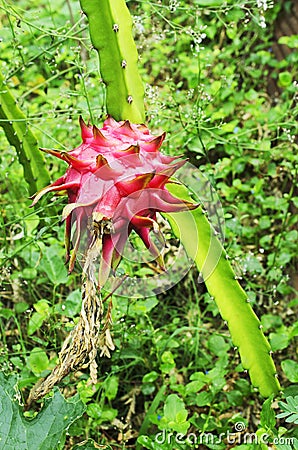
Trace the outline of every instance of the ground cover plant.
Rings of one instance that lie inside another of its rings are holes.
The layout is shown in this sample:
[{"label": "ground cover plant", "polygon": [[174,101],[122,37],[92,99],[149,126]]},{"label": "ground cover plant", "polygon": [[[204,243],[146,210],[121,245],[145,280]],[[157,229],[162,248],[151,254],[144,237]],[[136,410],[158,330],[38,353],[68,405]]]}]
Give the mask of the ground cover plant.
[{"label": "ground cover plant", "polygon": [[[272,347],[287,401],[280,404],[286,415],[276,419],[270,407],[271,399],[265,401],[253,391],[215,304],[193,268],[182,283],[160,295],[141,300],[114,298],[113,331],[116,349],[109,360],[101,358],[99,380],[94,389],[87,385],[88,373],[80,372],[63,381],[63,394],[68,398],[77,389],[87,412],[56,439],[61,448],[75,448],[76,444],[90,438],[107,447],[188,448],[192,443],[163,440],[165,434],[209,433],[222,438],[217,441],[205,435],[206,448],[225,448],[243,443],[254,448],[266,443],[245,442],[245,432],[267,433],[271,443],[275,437],[294,437],[297,372],[294,342],[297,331],[295,320],[295,253],[297,237],[295,210],[298,204],[293,182],[297,177],[297,147],[295,143],[295,52],[279,63],[270,51],[273,24],[280,5],[264,11],[265,5],[224,5],[220,2],[207,6],[198,1],[194,10],[185,2],[163,4],[128,2],[135,24],[135,33],[141,57],[141,76],[147,83],[146,102],[149,125],[152,129],[167,129],[166,152],[173,156],[184,152],[214,185],[222,201],[226,228],[226,245],[231,262],[261,320]],[[54,367],[66,332],[77,323],[80,309],[80,273],[73,272],[69,277],[63,263],[63,233],[58,213],[64,200],[44,201],[35,211],[29,211],[28,191],[15,151],[3,135],[1,145],[6,151],[1,154],[3,206],[1,234],[2,293],[1,322],[3,341],[1,360],[3,371],[18,373],[18,385],[24,401],[33,384]],[[36,136],[41,147],[69,149],[77,138],[76,122],[79,114],[102,119],[105,115],[104,86],[99,87],[96,60],[90,46],[86,22],[81,15],[77,2],[34,5],[29,9],[25,1],[17,6],[2,2],[3,25],[2,32],[1,70]],[[267,76],[273,77],[281,91],[278,97],[270,98],[267,92]],[[53,180],[63,173],[63,166],[47,159]],[[29,417],[36,415],[33,408],[25,413]],[[264,12],[268,22],[264,33]],[[287,444],[290,448],[296,445],[294,440]],[[275,401],[274,408],[283,415]],[[95,446],[90,442],[84,448]]]}]

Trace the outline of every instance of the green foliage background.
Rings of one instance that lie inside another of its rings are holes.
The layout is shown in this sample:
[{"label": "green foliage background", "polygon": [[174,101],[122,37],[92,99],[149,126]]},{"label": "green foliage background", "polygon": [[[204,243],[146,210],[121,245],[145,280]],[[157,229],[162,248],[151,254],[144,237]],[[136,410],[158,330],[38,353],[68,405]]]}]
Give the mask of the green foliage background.
[{"label": "green foliage background", "polygon": [[[280,1],[264,12],[265,28],[261,6],[254,2],[232,2],[197,0],[193,2],[171,0],[164,2],[127,2],[135,23],[135,34],[140,56],[140,71],[146,87],[147,120],[152,131],[168,131],[164,152],[171,154],[185,154],[207,177],[216,189],[221,199],[225,216],[226,247],[234,268],[249,296],[272,346],[285,397],[297,395],[297,357],[295,343],[297,335],[297,215],[298,199],[294,184],[297,180],[297,107],[295,101],[297,97],[297,40],[286,38],[282,40],[293,50],[286,59],[279,62],[272,51],[274,26],[281,7]],[[235,431],[235,423],[243,422],[248,432],[266,429],[273,440],[277,436],[294,437],[294,426],[282,419],[272,420],[270,401],[262,406],[263,400],[253,391],[213,301],[197,280],[195,268],[180,284],[163,295],[143,300],[114,299],[114,340],[117,347],[110,360],[100,359],[99,381],[94,390],[87,385],[88,373],[81,372],[66,379],[62,387],[63,394],[68,397],[78,391],[81,399],[86,405],[86,413],[70,427],[60,447],[68,449],[89,438],[101,444],[118,448],[136,447],[137,434],[140,448],[158,448],[153,438],[158,431],[224,434]],[[24,400],[34,383],[54,366],[62,341],[76,322],[80,308],[80,268],[68,278],[63,261],[64,232],[58,218],[65,199],[45,199],[34,211],[29,209],[28,189],[15,151],[0,129],[1,249],[0,362],[2,371],[18,373],[18,385]],[[37,137],[40,147],[70,149],[80,144],[78,114],[98,124],[104,119],[104,85],[99,82],[97,55],[91,46],[86,22],[79,9],[79,2],[54,0],[8,2],[0,0],[0,69],[26,117],[28,125]],[[64,164],[45,158],[53,180],[63,173]],[[274,80],[277,90],[275,95],[267,88]],[[199,448],[216,448],[208,442]],[[292,2],[286,1],[283,8],[290,9]],[[279,404],[273,403],[273,409],[280,413]],[[226,449],[226,443],[220,442],[217,448]],[[244,448],[262,448],[254,443]],[[32,418],[36,413],[32,410],[25,414]]]}]

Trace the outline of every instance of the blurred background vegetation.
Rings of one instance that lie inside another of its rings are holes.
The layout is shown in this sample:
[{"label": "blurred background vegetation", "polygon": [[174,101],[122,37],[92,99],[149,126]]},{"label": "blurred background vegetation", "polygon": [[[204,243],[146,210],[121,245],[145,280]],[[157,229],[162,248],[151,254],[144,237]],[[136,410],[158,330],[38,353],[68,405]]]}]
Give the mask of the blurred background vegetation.
[{"label": "blurred background vegetation", "polygon": [[[225,219],[226,249],[270,341],[285,397],[298,395],[297,344],[297,220],[297,96],[298,28],[294,28],[298,10],[293,1],[278,1],[168,0],[164,1],[129,1],[128,5],[134,20],[134,31],[140,57],[139,67],[146,89],[147,122],[153,132],[167,131],[164,153],[186,155],[204,174],[217,191],[222,203]],[[109,448],[136,448],[137,437],[139,448],[190,448],[186,445],[168,444],[158,447],[153,437],[158,431],[227,433],[235,432],[234,425],[242,421],[247,431],[267,430],[272,439],[277,436],[297,437],[297,431],[282,419],[270,421],[271,416],[258,393],[254,392],[216,307],[203,285],[197,283],[198,274],[193,268],[180,284],[164,294],[143,300],[114,299],[114,341],[117,347],[110,360],[99,360],[99,381],[94,390],[87,385],[88,373],[80,372],[69,376],[61,387],[63,394],[70,397],[77,389],[87,408],[86,413],[69,429],[60,448],[68,449],[89,438]],[[44,199],[38,207],[31,211],[28,190],[16,152],[0,128],[0,190],[1,194],[0,265],[1,296],[0,311],[0,366],[2,371],[18,373],[21,393],[25,399],[31,386],[54,367],[63,340],[76,322],[80,309],[80,268],[68,277],[64,263],[64,229],[59,220],[64,198]],[[105,117],[104,86],[99,77],[97,55],[90,43],[87,24],[77,0],[40,0],[11,2],[0,0],[0,69],[35,135],[40,147],[70,150],[80,144],[78,115],[99,125]],[[64,165],[47,156],[46,161],[52,181],[64,172]],[[230,449],[228,442],[207,443],[198,448]],[[179,420],[171,415],[173,410],[181,412]],[[276,413],[281,412],[275,401],[272,406]],[[298,448],[296,438],[292,446],[275,448]],[[253,443],[244,448],[263,448]],[[35,414],[33,410],[26,413],[29,418]],[[241,432],[236,447],[241,447]]]}]

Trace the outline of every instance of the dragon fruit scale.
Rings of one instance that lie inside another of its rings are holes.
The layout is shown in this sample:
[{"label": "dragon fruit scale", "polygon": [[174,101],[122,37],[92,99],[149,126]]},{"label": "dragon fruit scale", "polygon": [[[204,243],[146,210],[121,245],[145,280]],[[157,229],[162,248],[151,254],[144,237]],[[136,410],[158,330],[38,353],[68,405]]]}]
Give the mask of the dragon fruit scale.
[{"label": "dragon fruit scale", "polygon": [[[111,269],[115,270],[120,261],[124,247],[132,230],[136,232],[159,264],[164,269],[162,258],[152,239],[151,231],[161,238],[161,234],[156,219],[156,212],[176,212],[194,208],[198,205],[175,198],[167,189],[166,184],[170,178],[186,161],[178,158],[164,155],[159,151],[166,134],[155,137],[144,124],[138,125],[125,121],[116,122],[111,116],[106,119],[101,129],[86,124],[80,116],[82,144],[69,152],[45,149],[40,149],[65,161],[69,165],[64,175],[34,195],[33,207],[46,192],[67,191],[68,203],[64,208],[62,216],[66,223],[66,249],[69,272],[73,269],[82,236],[87,230],[87,238],[90,246],[94,238],[100,237],[102,241],[101,258],[98,283],[100,287],[105,284]],[[76,228],[73,249],[70,257],[70,236],[73,222]]]}]

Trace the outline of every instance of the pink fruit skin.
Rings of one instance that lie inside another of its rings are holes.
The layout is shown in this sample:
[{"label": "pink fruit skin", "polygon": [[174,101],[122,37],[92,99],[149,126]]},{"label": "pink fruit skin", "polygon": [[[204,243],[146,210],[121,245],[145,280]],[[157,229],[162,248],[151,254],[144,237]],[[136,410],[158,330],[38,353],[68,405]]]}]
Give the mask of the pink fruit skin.
[{"label": "pink fruit skin", "polygon": [[[40,149],[67,162],[69,166],[64,175],[47,187],[35,194],[32,206],[47,192],[68,191],[68,205],[64,208],[63,217],[66,221],[66,239],[67,261],[69,261],[69,272],[73,269],[82,234],[87,231],[89,244],[94,238],[94,224],[98,225],[97,237],[102,237],[102,251],[99,275],[99,286],[104,286],[111,269],[115,270],[121,259],[122,252],[132,230],[138,234],[159,264],[164,269],[163,260],[150,236],[150,232],[160,234],[156,218],[156,212],[176,212],[188,209],[195,209],[197,205],[174,198],[165,187],[170,178],[186,161],[173,157],[163,155],[159,150],[165,137],[165,133],[157,137],[152,136],[146,126],[133,124],[128,121],[117,122],[109,116],[105,121],[101,129],[88,125],[80,117],[82,144],[70,152],[61,152],[56,150]],[[70,233],[73,222],[76,226],[73,251],[70,258]],[[93,224],[93,233],[88,226],[91,220]]]}]

